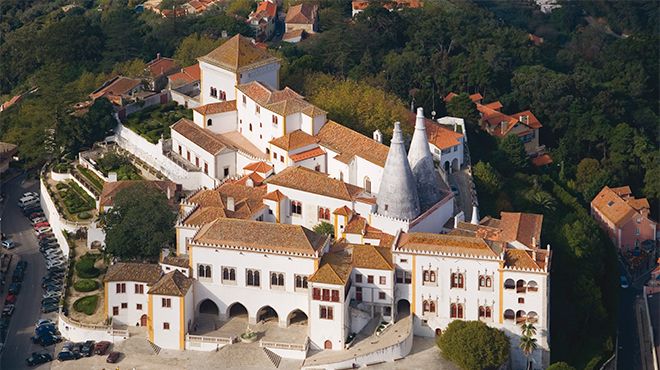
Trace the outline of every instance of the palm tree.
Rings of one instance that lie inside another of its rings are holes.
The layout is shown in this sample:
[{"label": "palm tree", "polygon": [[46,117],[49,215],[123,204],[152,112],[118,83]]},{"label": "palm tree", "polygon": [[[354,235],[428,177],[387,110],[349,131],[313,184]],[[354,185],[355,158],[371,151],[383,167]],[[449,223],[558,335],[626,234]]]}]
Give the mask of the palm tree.
[{"label": "palm tree", "polygon": [[521,328],[522,335],[521,337],[519,346],[527,358],[528,368],[530,361],[529,357],[538,347],[536,338],[532,337],[536,335],[537,330],[532,323],[522,323]]},{"label": "palm tree", "polygon": [[532,337],[537,334],[537,330],[532,323],[525,323],[521,324],[521,329],[523,336]]}]

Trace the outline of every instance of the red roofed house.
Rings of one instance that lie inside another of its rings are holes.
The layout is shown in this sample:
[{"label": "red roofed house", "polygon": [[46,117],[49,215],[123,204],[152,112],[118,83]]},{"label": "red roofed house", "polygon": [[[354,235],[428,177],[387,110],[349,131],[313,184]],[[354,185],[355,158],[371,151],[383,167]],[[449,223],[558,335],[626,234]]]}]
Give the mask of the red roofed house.
[{"label": "red roofed house", "polygon": [[[396,9],[411,8],[419,8],[423,6],[423,2],[420,0],[395,0],[388,2],[383,2],[383,7],[391,11]],[[352,2],[352,16],[354,17],[363,11],[369,6],[370,2],[369,0],[357,0]]]},{"label": "red roofed house", "polygon": [[647,198],[636,199],[632,194],[630,187],[626,186],[617,188],[610,188],[605,186],[601,191],[591,202],[591,210],[592,216],[608,234],[615,245],[622,251],[629,251],[642,246],[643,241],[652,240],[655,244],[656,237],[657,223],[649,218],[650,208]]},{"label": "red roofed house", "polygon": [[318,24],[318,5],[307,3],[302,3],[302,4],[291,6],[288,11],[285,19],[286,27],[285,31],[288,33],[295,30],[303,30],[308,33],[313,33],[317,32]]},{"label": "red roofed house", "polygon": [[[442,117],[437,122],[433,120],[425,118],[425,126],[430,150],[433,157],[434,161],[440,164],[446,173],[452,173],[459,170],[464,162],[464,136],[461,132],[464,127],[463,119],[454,117]],[[416,114],[410,111],[408,123],[415,126]]]},{"label": "red roofed house", "polygon": [[181,68],[174,59],[163,57],[158,53],[155,59],[146,64],[145,72],[147,85],[151,91],[159,91],[166,87],[168,81],[167,76],[175,73]]},{"label": "red roofed house", "polygon": [[260,2],[256,10],[249,15],[247,22],[255,31],[256,40],[266,40],[270,39],[273,33],[275,24],[275,19],[277,15],[277,4],[270,0]]},{"label": "red roofed house", "polygon": [[[491,135],[502,138],[510,134],[516,134],[522,141],[526,151],[530,156],[534,157],[543,155],[545,147],[539,145],[539,129],[543,126],[530,110],[509,115],[501,112],[502,104],[498,101],[493,102],[486,104],[482,104],[482,95],[477,93],[470,95],[470,99],[474,102],[481,117],[481,125],[482,129]],[[445,103],[450,101],[458,94],[450,93],[444,99]]]}]

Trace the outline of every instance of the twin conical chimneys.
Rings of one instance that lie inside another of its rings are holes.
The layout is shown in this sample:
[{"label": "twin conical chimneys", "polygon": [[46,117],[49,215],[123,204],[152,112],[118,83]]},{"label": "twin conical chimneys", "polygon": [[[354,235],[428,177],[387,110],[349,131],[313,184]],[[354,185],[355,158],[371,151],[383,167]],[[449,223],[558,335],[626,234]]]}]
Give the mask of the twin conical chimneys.
[{"label": "twin conical chimneys", "polygon": [[439,173],[435,170],[433,159],[429,147],[425,123],[425,118],[423,112],[423,108],[418,108],[416,118],[415,129],[408,154],[408,159],[416,184],[417,192],[419,196],[420,207],[422,211],[425,211],[440,201],[443,195],[440,187],[441,181]]},{"label": "twin conical chimneys", "polygon": [[394,128],[393,135],[382,177],[377,199],[378,213],[390,217],[409,220],[416,218],[420,213],[420,207],[416,183],[409,163],[406,154],[400,123],[396,122]]}]

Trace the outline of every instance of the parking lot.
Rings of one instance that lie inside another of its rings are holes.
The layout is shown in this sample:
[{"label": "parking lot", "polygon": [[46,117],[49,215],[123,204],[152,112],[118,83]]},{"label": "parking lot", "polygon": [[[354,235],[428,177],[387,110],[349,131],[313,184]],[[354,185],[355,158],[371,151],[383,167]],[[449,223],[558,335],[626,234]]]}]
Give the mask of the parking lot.
[{"label": "parking lot", "polygon": [[[34,230],[29,220],[22,214],[17,202],[23,193],[30,191],[37,191],[39,183],[35,180],[23,181],[25,177],[19,177],[4,184],[2,190],[6,195],[5,199],[1,206],[2,210],[1,231],[17,245],[13,248],[3,251],[13,254],[12,262],[6,277],[6,283],[1,295],[2,306],[4,307],[9,287],[11,283],[14,271],[19,261],[28,262],[21,284],[20,291],[16,296],[15,309],[9,321],[6,340],[4,344],[0,360],[0,369],[20,369],[27,368],[25,360],[33,352],[49,352],[52,356],[53,346],[45,348],[31,342],[30,337],[34,335],[36,321],[40,318],[45,317],[55,319],[56,313],[51,313],[43,316],[41,312],[41,300],[42,296],[41,281],[46,271],[44,258],[40,252]],[[37,369],[49,369],[51,364],[42,364]]]}]

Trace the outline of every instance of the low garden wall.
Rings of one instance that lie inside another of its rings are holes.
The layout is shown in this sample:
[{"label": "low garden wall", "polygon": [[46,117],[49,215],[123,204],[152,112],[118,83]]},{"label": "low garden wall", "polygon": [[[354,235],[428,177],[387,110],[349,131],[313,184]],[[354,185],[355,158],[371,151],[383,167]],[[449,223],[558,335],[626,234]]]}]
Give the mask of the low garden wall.
[{"label": "low garden wall", "polygon": [[118,342],[122,341],[129,338],[129,334],[128,330],[122,329],[115,329],[110,325],[95,325],[80,323],[60,313],[58,323],[58,328],[62,335],[70,341],[81,342],[88,340]]},{"label": "low garden wall", "polygon": [[200,336],[187,334],[185,340],[185,349],[188,350],[205,351],[209,352],[218,350],[218,349],[231,344],[235,341],[235,337],[230,337],[226,338],[222,337]]}]

